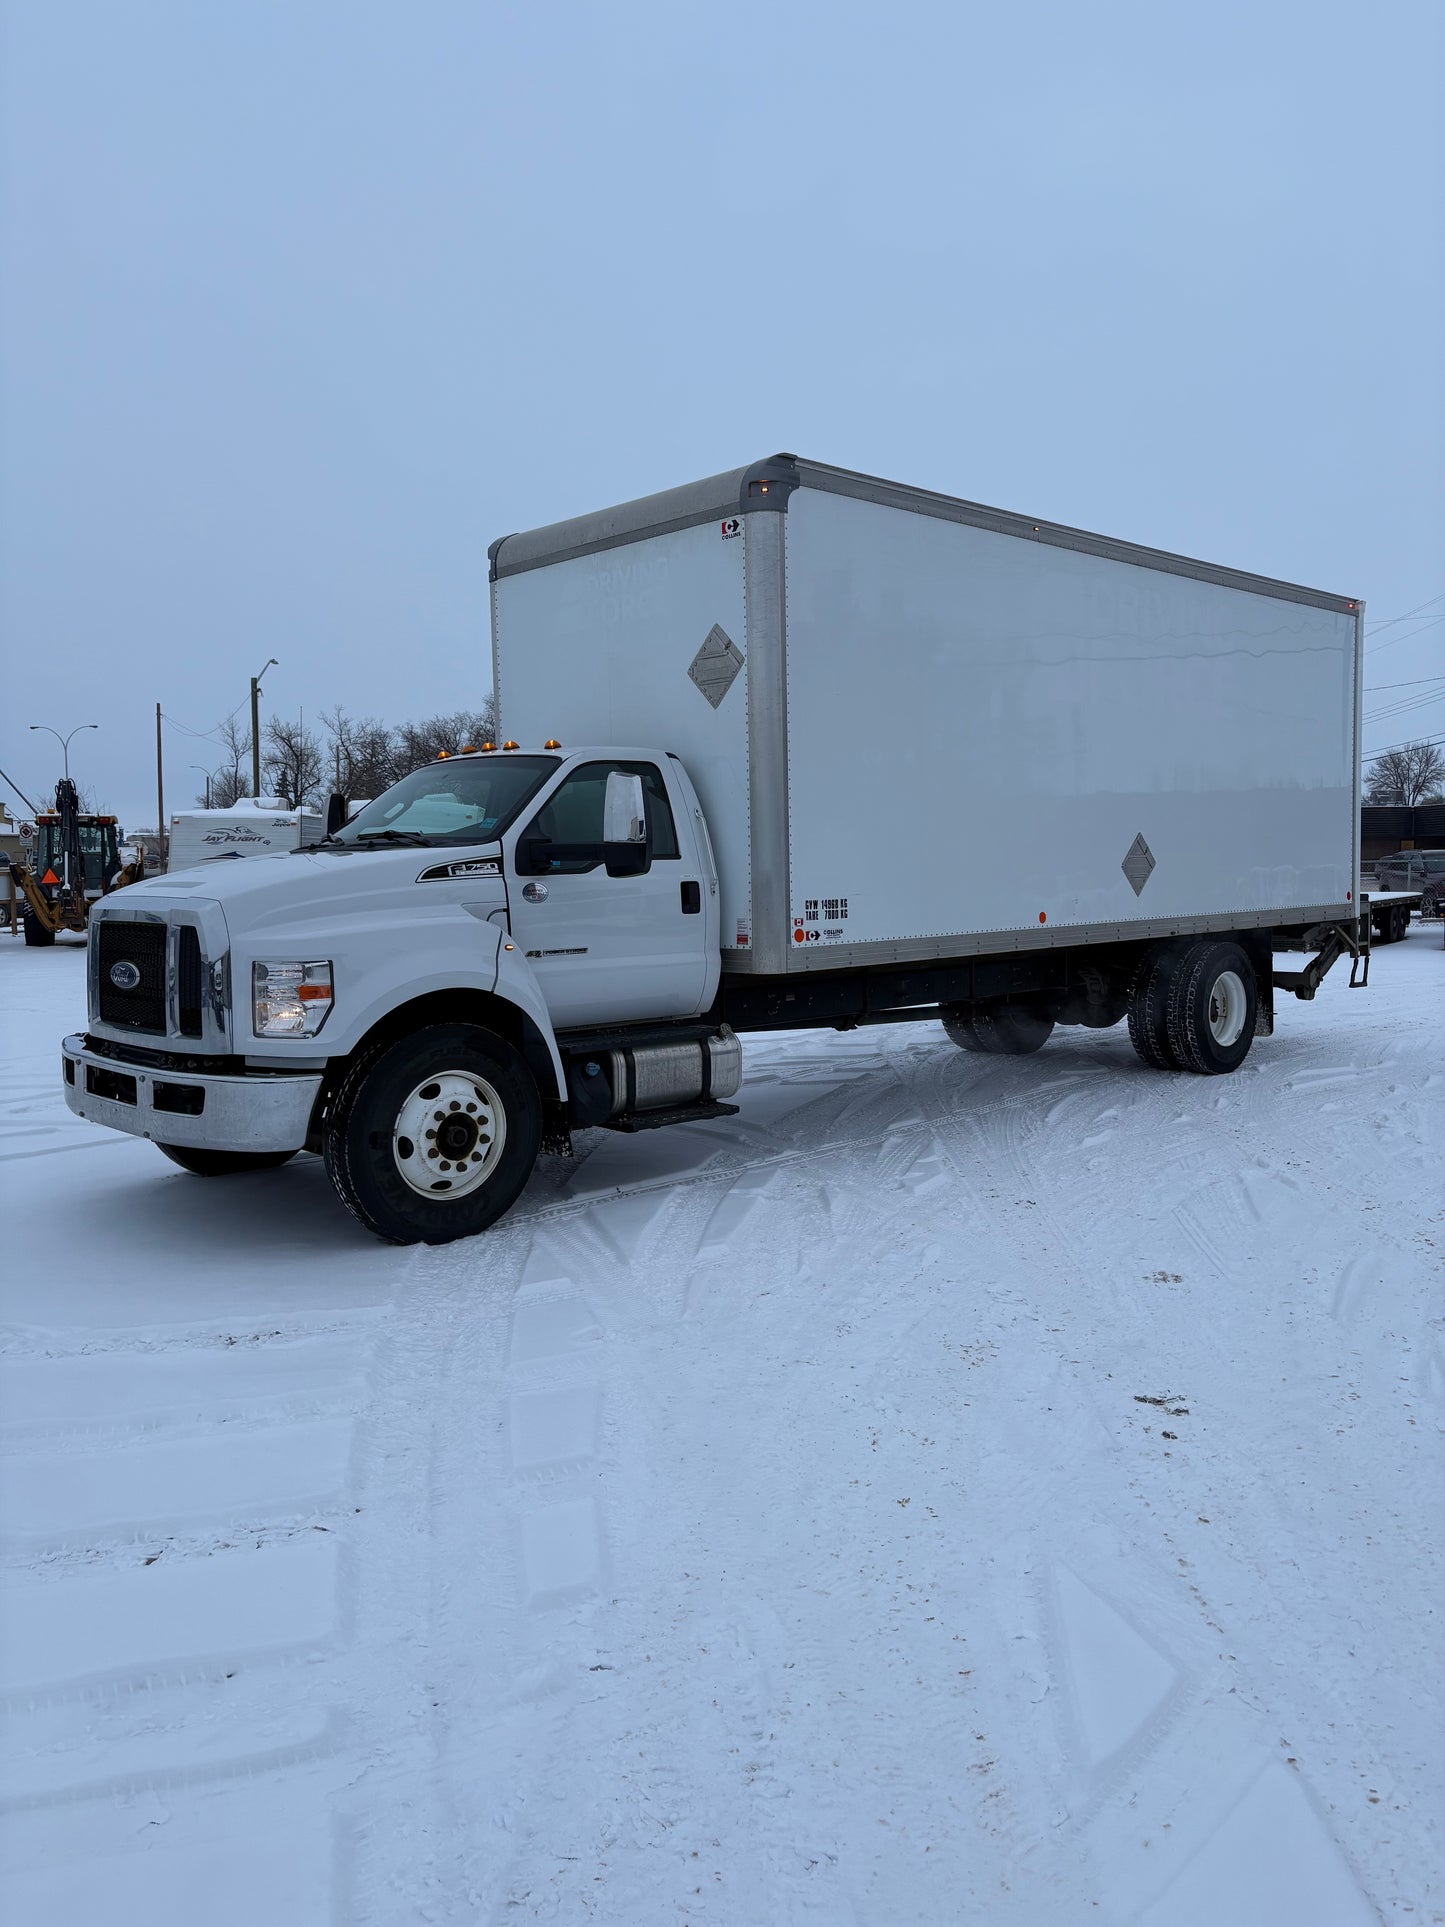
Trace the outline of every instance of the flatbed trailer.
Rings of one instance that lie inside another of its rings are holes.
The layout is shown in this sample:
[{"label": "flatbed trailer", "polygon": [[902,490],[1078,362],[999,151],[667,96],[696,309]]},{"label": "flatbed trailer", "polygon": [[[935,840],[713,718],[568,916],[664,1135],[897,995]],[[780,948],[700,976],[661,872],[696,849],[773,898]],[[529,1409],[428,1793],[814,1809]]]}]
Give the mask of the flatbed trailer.
[{"label": "flatbed trailer", "polygon": [[1361,894],[1362,912],[1367,915],[1373,944],[1396,943],[1406,936],[1412,915],[1418,916],[1421,912],[1423,891],[1366,891]]}]

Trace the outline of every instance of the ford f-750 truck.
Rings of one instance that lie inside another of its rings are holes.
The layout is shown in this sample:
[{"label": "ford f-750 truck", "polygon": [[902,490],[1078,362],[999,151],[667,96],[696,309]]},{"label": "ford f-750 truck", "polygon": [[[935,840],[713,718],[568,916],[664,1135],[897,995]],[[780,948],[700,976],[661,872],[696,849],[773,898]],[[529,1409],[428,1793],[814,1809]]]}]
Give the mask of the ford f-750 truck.
[{"label": "ford f-750 truck", "polygon": [[[1358,892],[1360,603],[784,456],[496,543],[491,550],[493,678],[506,736],[416,770],[317,845],[293,854],[207,862],[98,904],[90,931],[88,1031],[63,1043],[66,1100],[80,1115],[150,1139],[188,1172],[217,1176],[320,1153],[345,1204],[382,1238],[439,1242],[482,1231],[517,1199],[541,1149],[565,1154],[578,1130],[638,1130],[733,1112],[747,1031],[935,1019],[964,1051],[1023,1055],[1059,1026],[1126,1024],[1139,1057],[1158,1071],[1229,1073],[1272,1027],[1276,987],[1310,997],[1329,964],[1369,941]],[[1276,951],[1305,952],[1301,970],[1276,970]]]}]

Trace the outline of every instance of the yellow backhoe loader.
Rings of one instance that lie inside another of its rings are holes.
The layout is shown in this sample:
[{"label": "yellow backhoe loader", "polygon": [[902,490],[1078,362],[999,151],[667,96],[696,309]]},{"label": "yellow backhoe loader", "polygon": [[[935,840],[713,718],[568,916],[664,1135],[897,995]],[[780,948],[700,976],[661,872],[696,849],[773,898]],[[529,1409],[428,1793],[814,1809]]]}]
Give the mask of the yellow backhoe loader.
[{"label": "yellow backhoe loader", "polygon": [[121,862],[119,846],[120,834],[115,816],[81,814],[75,785],[67,777],[56,785],[55,809],[36,818],[37,837],[33,863],[10,862],[11,876],[24,903],[23,920],[25,941],[28,946],[51,946],[59,930],[86,931],[91,902],[144,877],[144,852],[128,865]]}]

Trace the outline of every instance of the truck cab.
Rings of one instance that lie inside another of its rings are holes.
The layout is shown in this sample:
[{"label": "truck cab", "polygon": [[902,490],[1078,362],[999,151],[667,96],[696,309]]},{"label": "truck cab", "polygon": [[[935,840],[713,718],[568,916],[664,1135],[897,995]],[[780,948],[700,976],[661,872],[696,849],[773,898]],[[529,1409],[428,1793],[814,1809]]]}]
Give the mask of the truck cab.
[{"label": "truck cab", "polygon": [[205,1175],[277,1165],[304,1148],[320,1151],[345,1202],[376,1233],[399,1241],[451,1239],[483,1228],[515,1199],[542,1144],[566,1150],[574,1124],[638,1129],[688,1116],[724,1115],[742,1074],[737,1038],[708,1016],[719,988],[718,882],[702,806],[680,760],[650,747],[564,746],[552,738],[542,748],[480,745],[417,769],[319,844],[295,853],[211,861],[134,887],[91,919],[88,1030],[63,1044],[66,1099],[77,1113],[151,1140],[184,1168]]}]

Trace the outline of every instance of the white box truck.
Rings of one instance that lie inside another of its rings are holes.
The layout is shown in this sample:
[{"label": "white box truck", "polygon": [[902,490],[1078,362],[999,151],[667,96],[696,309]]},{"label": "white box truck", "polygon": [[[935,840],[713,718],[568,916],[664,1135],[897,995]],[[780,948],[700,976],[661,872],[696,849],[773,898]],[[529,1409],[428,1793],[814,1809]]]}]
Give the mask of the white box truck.
[{"label": "white box truck", "polygon": [[294,810],[277,798],[242,798],[230,807],[182,811],[171,815],[166,868],[169,874],[218,857],[244,857],[294,851],[313,841],[319,841],[324,831],[323,819],[314,811]]},{"label": "white box truck", "polygon": [[[98,907],[91,928],[89,1029],[63,1044],[67,1102],[81,1115],[150,1138],[186,1169],[210,1176],[320,1151],[345,1204],[384,1238],[438,1242],[482,1230],[515,1201],[541,1149],[565,1153],[578,1129],[639,1130],[732,1112],[747,1031],[933,1019],[965,1051],[1023,1055],[1044,1045],[1056,1026],[1126,1023],[1139,1056],[1158,1070],[1227,1074],[1272,1027],[1276,987],[1308,998],[1338,956],[1367,957],[1369,919],[1358,893],[1360,603],[780,455],[705,481],[496,542],[490,549],[493,673],[506,735],[415,771],[308,852],[147,882]],[[1302,969],[1277,971],[1276,951],[1304,952]]]}]

